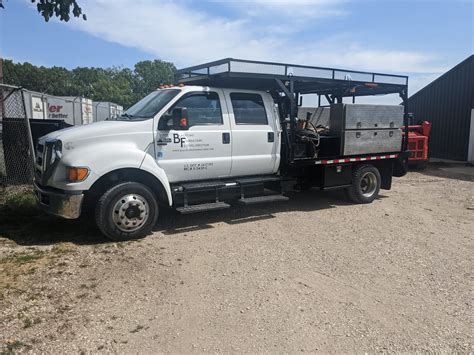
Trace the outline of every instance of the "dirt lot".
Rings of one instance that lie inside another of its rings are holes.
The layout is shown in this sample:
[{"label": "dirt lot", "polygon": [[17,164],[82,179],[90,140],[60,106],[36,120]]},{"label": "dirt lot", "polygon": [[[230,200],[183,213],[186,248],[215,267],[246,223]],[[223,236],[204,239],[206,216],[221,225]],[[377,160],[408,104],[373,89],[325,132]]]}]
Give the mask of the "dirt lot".
[{"label": "dirt lot", "polygon": [[164,212],[154,234],[140,241],[111,244],[98,235],[97,230],[81,221],[64,221],[37,214],[28,196],[15,202],[16,209],[4,206],[0,213],[0,340],[5,352],[29,351],[54,353],[171,351],[176,352],[325,352],[452,351],[473,352],[473,292],[474,182],[450,178],[449,172],[431,168],[425,172],[415,172],[395,181],[392,191],[382,191],[381,197],[370,205],[350,205],[339,192],[324,193],[317,191],[293,196],[290,201],[268,206],[238,207],[221,212],[182,216],[170,211]]}]

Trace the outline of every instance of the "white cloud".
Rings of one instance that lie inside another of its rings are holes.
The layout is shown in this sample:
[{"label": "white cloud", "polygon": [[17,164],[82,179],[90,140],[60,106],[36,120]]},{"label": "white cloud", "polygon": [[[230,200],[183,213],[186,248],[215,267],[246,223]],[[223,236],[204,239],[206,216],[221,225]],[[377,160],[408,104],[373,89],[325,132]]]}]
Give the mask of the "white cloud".
[{"label": "white cloud", "polygon": [[[217,1],[210,6],[233,6],[241,8],[256,6],[261,10],[265,8],[269,11],[264,19],[248,16],[236,9],[231,18],[199,10],[192,9],[190,2],[174,2],[163,0],[136,0],[132,3],[128,0],[82,0],[83,8],[88,16],[88,21],[71,21],[68,25],[103,39],[130,47],[138,48],[161,59],[172,61],[180,67],[227,57],[262,60],[270,60],[365,70],[398,72],[405,73],[436,73],[446,69],[431,65],[435,57],[431,54],[400,50],[384,50],[357,43],[349,34],[335,35],[330,39],[299,40],[299,34],[304,33],[304,26],[295,26],[291,9],[314,9],[325,16],[337,16],[334,10],[336,1],[323,0],[263,0],[223,3]],[[276,10],[286,15],[283,23],[281,15],[272,15]],[[317,18],[310,18],[302,21],[317,21]],[[295,1],[301,6],[293,6]]]},{"label": "white cloud", "polygon": [[241,0],[235,1],[215,0],[215,2],[224,3],[242,11],[251,16],[259,16],[272,15],[270,16],[280,15],[289,20],[294,24],[303,22],[309,18],[319,18],[324,17],[344,15],[346,12],[342,10],[340,5],[348,0]]}]

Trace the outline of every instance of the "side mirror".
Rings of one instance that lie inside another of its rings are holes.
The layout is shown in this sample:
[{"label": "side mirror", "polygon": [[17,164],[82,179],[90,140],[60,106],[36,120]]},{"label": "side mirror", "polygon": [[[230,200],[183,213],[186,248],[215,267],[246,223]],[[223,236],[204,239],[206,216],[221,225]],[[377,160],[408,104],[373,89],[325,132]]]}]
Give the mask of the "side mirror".
[{"label": "side mirror", "polygon": [[172,110],[173,124],[173,129],[178,130],[188,130],[189,128],[188,115],[187,108],[176,108]]},{"label": "side mirror", "polygon": [[174,108],[171,113],[166,113],[161,117],[158,125],[158,129],[162,131],[177,130],[189,130],[188,119],[188,114],[186,108]]}]

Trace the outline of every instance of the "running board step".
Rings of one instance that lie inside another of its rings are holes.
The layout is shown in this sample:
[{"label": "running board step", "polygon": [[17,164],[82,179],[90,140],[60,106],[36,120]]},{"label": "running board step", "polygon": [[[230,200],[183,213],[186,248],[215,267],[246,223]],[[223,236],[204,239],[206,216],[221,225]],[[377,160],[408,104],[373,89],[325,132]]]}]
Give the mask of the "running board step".
[{"label": "running board step", "polygon": [[242,186],[251,185],[255,185],[262,184],[268,182],[274,182],[281,181],[283,180],[281,176],[271,175],[269,176],[256,176],[246,177],[236,178],[235,180],[238,184]]},{"label": "running board step", "polygon": [[182,214],[189,214],[207,211],[225,209],[230,207],[230,205],[224,202],[216,202],[214,203],[207,203],[194,205],[190,205],[185,207],[179,207],[175,209]]},{"label": "running board step", "polygon": [[265,196],[260,196],[241,199],[238,200],[239,203],[245,205],[263,203],[268,202],[272,202],[285,201],[289,200],[289,197],[282,195],[267,195]]}]

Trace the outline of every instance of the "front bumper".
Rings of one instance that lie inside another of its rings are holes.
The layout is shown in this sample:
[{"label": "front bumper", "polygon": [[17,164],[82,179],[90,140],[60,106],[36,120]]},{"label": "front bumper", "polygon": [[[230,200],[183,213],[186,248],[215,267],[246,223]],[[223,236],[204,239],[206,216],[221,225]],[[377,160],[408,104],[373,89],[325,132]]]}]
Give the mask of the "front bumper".
[{"label": "front bumper", "polygon": [[81,213],[82,203],[84,196],[83,192],[73,192],[69,193],[39,186],[35,183],[34,185],[36,198],[37,198],[38,206],[45,212],[68,219],[78,219]]}]

